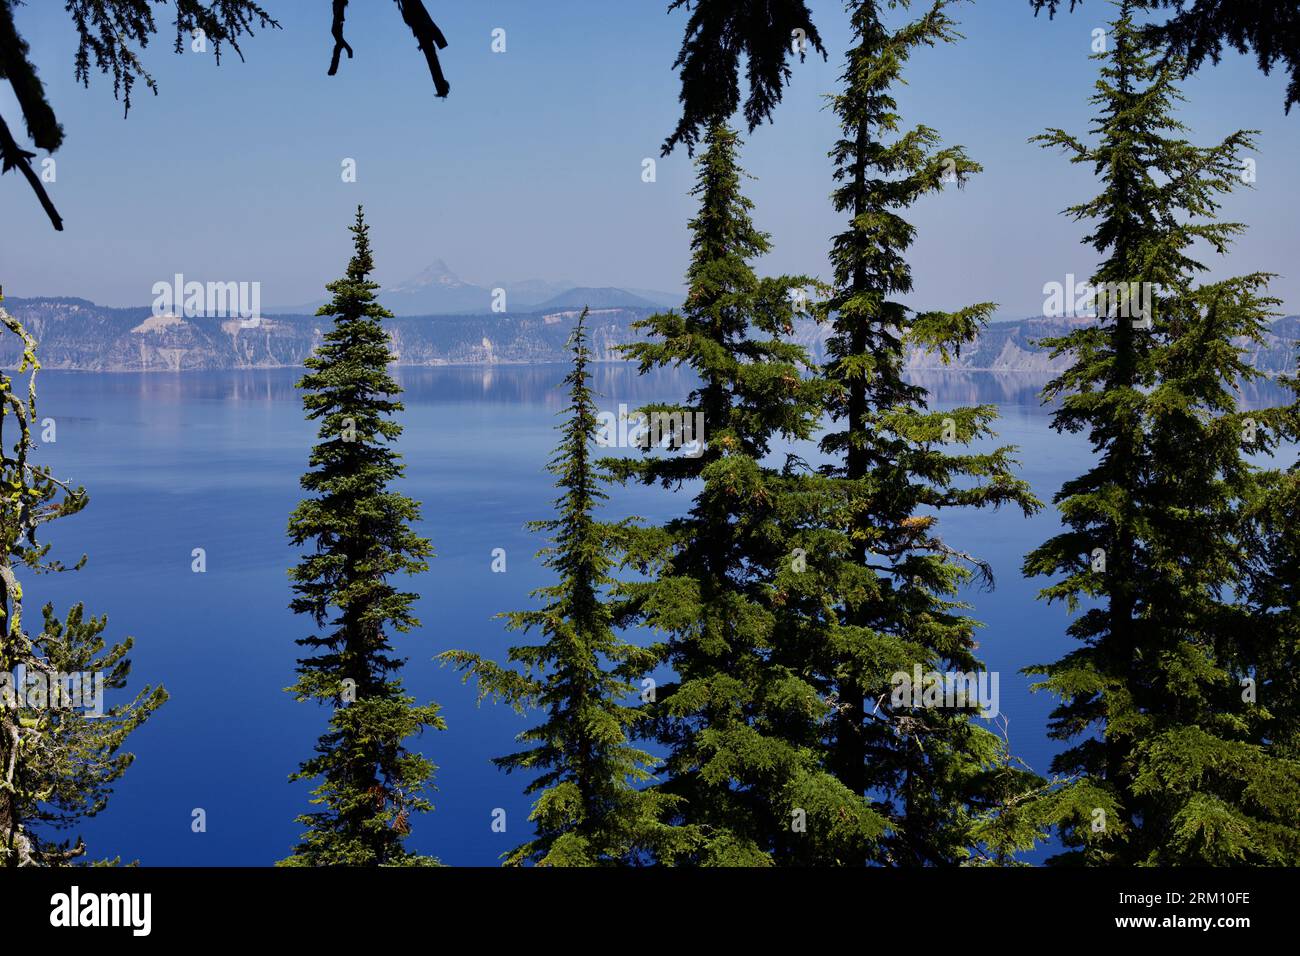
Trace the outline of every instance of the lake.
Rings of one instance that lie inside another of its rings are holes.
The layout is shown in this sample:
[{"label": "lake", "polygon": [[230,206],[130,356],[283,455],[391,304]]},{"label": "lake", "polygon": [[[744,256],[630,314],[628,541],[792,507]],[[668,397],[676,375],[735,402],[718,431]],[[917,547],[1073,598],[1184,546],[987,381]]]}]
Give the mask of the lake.
[{"label": "lake", "polygon": [[[282,692],[295,679],[296,639],[310,632],[310,623],[290,613],[287,569],[297,558],[284,533],[316,427],[304,421],[294,384],[301,370],[169,374],[40,373],[40,417],[56,419],[57,441],[41,447],[37,458],[90,492],[89,508],[46,527],[55,555],[70,563],[88,552],[84,570],[27,581],[28,614],[49,599],[60,609],[79,599],[93,615],[108,614],[108,639],[136,636],[130,691],[145,682],[165,684],[172,698],[127,744],[137,757],[104,813],[82,828],[92,858],[120,856],[147,865],[267,865],[287,855],[302,829],[293,818],[308,809],[306,785],[286,782],[323,728],[327,712]],[[532,557],[542,541],[524,530],[525,521],[550,516],[552,477],[546,471],[563,402],[561,366],[395,368],[404,390],[405,491],[423,503],[421,530],[438,552],[427,574],[411,582],[423,628],[395,639],[410,693],[441,702],[450,728],[413,742],[439,766],[434,813],[415,818],[409,846],[456,865],[490,865],[525,838],[530,800],[522,794],[523,778],[498,772],[488,759],[515,749],[513,736],[530,723],[503,706],[476,707],[474,689],[430,660],[438,651],[460,647],[500,656],[513,638],[493,615],[530,606],[528,592],[550,580]],[[1051,507],[1031,520],[1010,511],[948,513],[941,523],[950,542],[991,562],[997,590],[967,595],[984,624],[979,653],[1001,679],[1001,705],[1014,751],[1034,769],[1044,773],[1057,746],[1043,734],[1051,698],[1030,693],[1020,667],[1057,658],[1067,647],[1065,610],[1034,601],[1041,583],[1020,578],[1021,556],[1055,531]],[[936,408],[987,402],[1001,407],[1000,442],[1020,446],[1021,472],[1045,502],[1092,457],[1085,438],[1056,435],[1036,395],[1042,379],[985,373],[926,373]],[[674,371],[638,376],[630,366],[602,365],[593,369],[602,409],[683,397],[691,379]],[[611,490],[610,515],[662,519],[680,511],[687,495],[636,487]],[[507,833],[490,830],[493,809],[507,810]],[[490,570],[495,548],[507,550],[507,573]],[[206,812],[206,833],[191,832],[194,809]],[[195,547],[206,552],[206,573],[191,570]],[[1277,401],[1276,389],[1264,387],[1250,401]]]}]

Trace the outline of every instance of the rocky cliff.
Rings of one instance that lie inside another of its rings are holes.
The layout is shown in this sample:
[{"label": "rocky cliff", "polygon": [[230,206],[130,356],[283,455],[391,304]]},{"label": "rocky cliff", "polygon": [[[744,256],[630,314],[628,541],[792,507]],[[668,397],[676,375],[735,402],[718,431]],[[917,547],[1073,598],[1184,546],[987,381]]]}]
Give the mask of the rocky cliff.
[{"label": "rocky cliff", "polygon": [[[75,298],[6,298],[4,307],[26,325],[40,343],[43,367],[100,371],[177,371],[205,369],[299,367],[315,346],[330,319],[304,315],[271,315],[255,321],[153,315],[149,308],[113,309]],[[530,364],[567,361],[565,343],[579,309],[509,314],[402,316],[387,320],[398,364],[417,366],[492,364]],[[1035,318],[990,324],[982,335],[947,367],[968,370],[1051,373],[1065,367],[1066,357],[1053,358],[1034,341],[1067,331],[1071,324],[1088,320]],[[598,360],[617,361],[616,346],[634,339],[631,323],[652,313],[650,308],[594,308],[589,317],[592,348]],[[1300,315],[1275,321],[1265,342],[1252,347],[1252,364],[1270,374],[1294,372]],[[826,328],[806,320],[796,324],[795,337],[820,360],[825,357]],[[908,365],[914,372],[944,367],[937,357],[918,350],[909,355]],[[11,367],[19,356],[13,338],[0,339],[0,363]]]}]

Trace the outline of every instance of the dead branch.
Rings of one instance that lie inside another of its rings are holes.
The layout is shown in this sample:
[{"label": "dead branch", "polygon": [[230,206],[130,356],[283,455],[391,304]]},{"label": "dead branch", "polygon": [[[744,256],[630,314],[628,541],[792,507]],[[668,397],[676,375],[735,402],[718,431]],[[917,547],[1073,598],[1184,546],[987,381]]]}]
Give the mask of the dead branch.
[{"label": "dead branch", "polygon": [[[404,21],[416,39],[418,47],[424,55],[434,84],[437,97],[446,98],[451,87],[442,70],[437,51],[446,48],[449,42],[433,20],[421,0],[395,0]],[[346,53],[349,59],[353,58],[353,51],[344,36],[347,0],[333,0],[332,34],[334,43],[328,75],[336,75],[342,54]]]},{"label": "dead branch", "polygon": [[56,231],[63,231],[63,221],[30,163],[35,154],[21,148],[13,137],[4,119],[0,116],[0,172],[7,172],[13,169],[18,169],[32,188]]},{"label": "dead branch", "polygon": [[333,0],[333,14],[332,33],[335,43],[328,72],[330,76],[336,75],[340,60],[340,54],[345,51],[350,60],[353,56],[353,50],[344,38],[343,30],[345,18],[345,10],[348,0]]},{"label": "dead branch", "polygon": [[450,86],[442,71],[436,50],[445,48],[448,44],[447,40],[430,16],[421,0],[396,0],[404,20],[413,33],[419,48],[424,54],[435,86],[436,94],[439,98],[445,98],[449,94]]}]

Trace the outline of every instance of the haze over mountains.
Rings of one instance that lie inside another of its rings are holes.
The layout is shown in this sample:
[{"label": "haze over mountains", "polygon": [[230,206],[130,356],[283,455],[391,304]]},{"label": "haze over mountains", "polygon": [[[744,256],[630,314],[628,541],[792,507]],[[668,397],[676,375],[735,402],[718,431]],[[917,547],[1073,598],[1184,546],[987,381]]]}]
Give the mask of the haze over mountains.
[{"label": "haze over mountains", "polygon": [[[464,281],[449,268],[443,260],[437,259],[417,275],[397,284],[381,288],[379,296],[385,307],[398,316],[441,315],[465,315],[503,311],[493,306],[502,296],[494,290],[503,290],[505,312],[529,312],[588,306],[594,309],[620,307],[656,309],[679,306],[683,296],[653,290],[579,286],[571,280],[528,279],[512,282],[499,282],[484,286]],[[312,302],[264,310],[269,314],[312,314],[327,300],[322,298]]]},{"label": "haze over mountains", "polygon": [[[150,305],[127,309],[101,307],[84,299],[60,298],[6,298],[3,305],[38,339],[43,367],[95,371],[175,371],[299,367],[321,341],[328,320],[305,314],[266,315],[254,322],[231,318],[154,315]],[[494,313],[481,311],[439,315],[401,315],[387,321],[397,364],[416,366],[564,363],[570,359],[565,344],[585,301],[582,290],[571,290],[552,297],[561,307]],[[1053,358],[1036,342],[1092,320],[1037,318],[992,323],[949,366],[919,348],[908,356],[907,368],[916,373],[941,369],[1047,375],[1066,368],[1068,356]],[[632,323],[656,311],[650,307],[620,306],[598,307],[594,301],[589,322],[593,354],[598,361],[621,361],[616,347],[640,338]],[[1274,321],[1264,343],[1250,345],[1249,363],[1269,374],[1294,373],[1300,334],[1300,315]],[[808,318],[796,322],[793,336],[818,361],[825,361],[829,328]],[[7,337],[0,346],[0,365],[11,368],[20,358],[15,338]]]}]

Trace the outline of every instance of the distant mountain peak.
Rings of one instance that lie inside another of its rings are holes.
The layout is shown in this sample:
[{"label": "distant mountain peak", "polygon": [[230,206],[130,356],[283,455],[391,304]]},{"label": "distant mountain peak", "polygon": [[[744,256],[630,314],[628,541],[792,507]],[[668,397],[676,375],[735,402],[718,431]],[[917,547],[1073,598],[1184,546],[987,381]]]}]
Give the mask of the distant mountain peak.
[{"label": "distant mountain peak", "polygon": [[593,309],[616,308],[657,308],[657,303],[623,289],[612,287],[574,287],[542,303],[537,307],[539,311],[543,311],[589,307]]},{"label": "distant mountain peak", "polygon": [[[483,285],[461,279],[441,258],[436,258],[417,275],[397,283],[382,287],[378,296],[381,305],[398,315],[458,315],[490,313],[501,300],[498,290],[505,290],[504,305],[508,313],[553,311],[590,306],[593,310],[607,308],[659,308],[680,306],[681,295],[636,289],[576,286],[568,280],[529,279]],[[312,314],[327,300],[319,299],[299,306],[263,309],[266,314]]]},{"label": "distant mountain peak", "polygon": [[437,285],[454,288],[460,288],[468,285],[449,269],[444,260],[439,258],[434,260],[431,264],[414,277],[384,290],[386,292],[404,293],[417,291],[433,285]]}]

